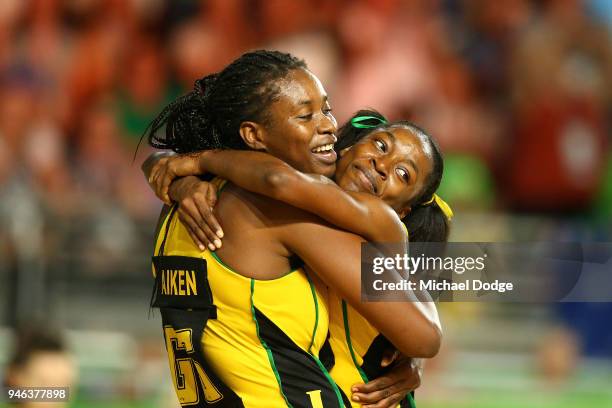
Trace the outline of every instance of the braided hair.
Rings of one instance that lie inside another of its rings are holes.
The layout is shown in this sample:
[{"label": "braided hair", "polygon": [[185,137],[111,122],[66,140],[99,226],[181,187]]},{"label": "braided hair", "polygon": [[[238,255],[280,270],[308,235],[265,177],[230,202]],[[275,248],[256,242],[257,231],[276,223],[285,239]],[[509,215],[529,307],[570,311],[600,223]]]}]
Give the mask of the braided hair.
[{"label": "braided hair", "polygon": [[[334,148],[338,153],[342,150],[352,146],[374,131],[399,126],[405,127],[418,136],[425,143],[429,146],[432,152],[432,170],[424,182],[424,188],[410,201],[411,211],[402,220],[409,232],[411,242],[447,242],[450,227],[448,220],[440,208],[434,203],[427,205],[422,205],[430,200],[440,185],[443,173],[443,158],[438,144],[427,132],[415,124],[408,121],[400,121],[388,122],[382,114],[372,109],[358,111],[339,129],[337,142]],[[371,122],[372,127],[353,127],[351,120],[358,117],[372,117]]]},{"label": "braided hair", "polygon": [[243,150],[248,148],[240,136],[239,131],[240,126],[245,120],[266,124],[270,118],[268,110],[272,102],[278,98],[280,89],[277,84],[278,80],[285,78],[291,71],[298,69],[307,69],[306,62],[289,54],[276,51],[259,50],[243,54],[218,73],[209,75],[197,80],[192,91],[170,103],[151,123],[145,132],[150,145],[156,148],[172,150],[178,153],[187,153],[200,150],[219,149],[234,149]]}]

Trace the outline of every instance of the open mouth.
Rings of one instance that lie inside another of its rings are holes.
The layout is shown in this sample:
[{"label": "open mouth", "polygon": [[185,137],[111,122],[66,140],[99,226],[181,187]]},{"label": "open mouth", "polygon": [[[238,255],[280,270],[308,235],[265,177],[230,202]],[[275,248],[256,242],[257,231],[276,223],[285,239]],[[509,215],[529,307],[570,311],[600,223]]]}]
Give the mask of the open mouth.
[{"label": "open mouth", "polygon": [[319,160],[327,164],[331,164],[336,163],[337,155],[334,149],[334,143],[328,143],[330,144],[321,145],[314,148],[311,151]]},{"label": "open mouth", "polygon": [[311,150],[314,153],[323,153],[328,152],[333,150],[333,143],[329,144],[328,144],[321,146],[319,146]]}]

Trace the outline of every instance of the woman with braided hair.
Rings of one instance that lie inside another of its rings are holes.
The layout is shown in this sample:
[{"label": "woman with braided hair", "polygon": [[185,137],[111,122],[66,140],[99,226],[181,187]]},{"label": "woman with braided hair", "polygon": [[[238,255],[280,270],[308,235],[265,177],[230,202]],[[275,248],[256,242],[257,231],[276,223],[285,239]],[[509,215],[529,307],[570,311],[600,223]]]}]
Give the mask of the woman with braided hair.
[{"label": "woman with braided hair", "polygon": [[[335,147],[340,156],[334,177],[336,184],[325,178],[301,173],[272,156],[257,152],[240,152],[228,150],[202,152],[197,155],[179,156],[160,160],[151,173],[152,185],[161,199],[168,200],[168,186],[175,177],[210,172],[227,179],[246,189],[280,200],[320,216],[330,223],[359,234],[369,240],[384,242],[397,241],[392,224],[399,215],[413,242],[446,242],[452,210],[435,194],[441,179],[443,162],[438,146],[432,138],[416,125],[405,121],[389,122],[377,111],[363,110],[356,113],[339,132],[340,140]],[[356,382],[372,380],[386,371],[380,364],[384,352],[392,347],[380,333],[349,305],[330,290],[329,299],[331,344],[335,357],[335,365],[331,372],[332,377],[346,394]],[[419,173],[429,173],[419,187]],[[177,183],[190,183],[192,180],[177,180]],[[427,170],[427,160],[431,161],[432,169]],[[381,207],[380,198],[387,204]],[[398,214],[389,212],[389,206]]]},{"label": "woman with braided hair", "polygon": [[[327,338],[328,314],[324,281],[389,339],[405,356],[430,357],[437,352],[440,340],[440,329],[434,306],[416,301],[401,303],[364,303],[360,302],[359,259],[361,238],[332,227],[314,215],[283,203],[243,189],[237,180],[230,181],[219,196],[214,212],[224,221],[224,245],[215,252],[198,248],[192,241],[185,224],[178,222],[176,205],[161,220],[154,261],[157,279],[155,305],[161,308],[167,347],[178,395],[182,405],[272,407],[280,406],[309,407],[349,406],[348,397],[331,379],[327,371],[334,363]],[[196,90],[169,106],[152,125],[148,135],[152,145],[185,154],[208,148],[265,150],[286,166],[308,173],[331,176],[336,168],[336,154],[334,150],[336,124],[322,86],[300,61],[286,54],[263,51],[243,55],[211,80],[200,82]],[[415,157],[422,172],[414,175],[414,188],[420,190],[432,167],[430,158],[421,150]],[[388,224],[395,242],[405,240],[405,231],[391,220]],[[294,263],[297,255],[316,276]],[[275,173],[265,173],[263,184],[276,180]],[[390,133],[400,135],[404,130],[397,128]],[[378,406],[395,406],[390,400]],[[165,136],[157,134],[165,125]],[[407,299],[415,300],[413,294],[407,293]]]}]

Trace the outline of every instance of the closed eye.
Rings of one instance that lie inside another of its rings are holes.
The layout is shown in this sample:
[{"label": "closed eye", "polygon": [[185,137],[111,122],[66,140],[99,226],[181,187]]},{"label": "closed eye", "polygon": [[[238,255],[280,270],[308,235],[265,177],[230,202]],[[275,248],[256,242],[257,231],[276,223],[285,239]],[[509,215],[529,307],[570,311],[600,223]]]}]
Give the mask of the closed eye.
[{"label": "closed eye", "polygon": [[312,119],[313,115],[312,113],[308,113],[308,114],[298,116],[299,119],[309,120]]}]

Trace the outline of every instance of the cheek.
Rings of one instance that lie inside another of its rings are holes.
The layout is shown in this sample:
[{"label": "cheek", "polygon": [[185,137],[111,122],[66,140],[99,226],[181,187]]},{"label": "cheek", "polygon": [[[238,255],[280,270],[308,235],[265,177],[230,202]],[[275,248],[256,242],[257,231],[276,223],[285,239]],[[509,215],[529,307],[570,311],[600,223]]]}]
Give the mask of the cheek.
[{"label": "cheek", "polygon": [[369,143],[367,142],[363,142],[354,146],[352,150],[353,156],[356,160],[369,160],[374,157],[374,158],[382,154],[382,153]]},{"label": "cheek", "polygon": [[284,148],[288,150],[290,156],[294,158],[300,160],[298,159],[304,160],[310,157],[310,141],[302,138],[293,138],[285,144]]},{"label": "cheek", "polygon": [[384,200],[388,203],[392,203],[392,206],[397,209],[405,206],[409,204],[414,196],[416,191],[413,185],[407,186],[404,182],[394,180],[389,183],[385,196],[388,197]]},{"label": "cheek", "polygon": [[335,174],[334,172],[334,179],[340,188],[346,190],[349,183],[349,178],[347,175],[346,166],[341,166],[341,162],[337,162]]},{"label": "cheek", "polygon": [[281,138],[285,140],[286,144],[297,147],[306,145],[310,142],[311,135],[308,131],[303,125],[295,123],[291,123],[281,129],[280,132]]},{"label": "cheek", "polygon": [[272,135],[267,142],[268,150],[272,152],[276,152],[285,155],[289,155],[293,156],[302,144],[299,129],[286,122],[281,125],[275,126],[269,130],[269,134]]},{"label": "cheek", "polygon": [[347,151],[346,150],[344,154],[338,156],[339,158],[337,161],[337,172],[344,171],[346,170],[353,159],[351,153]]}]

